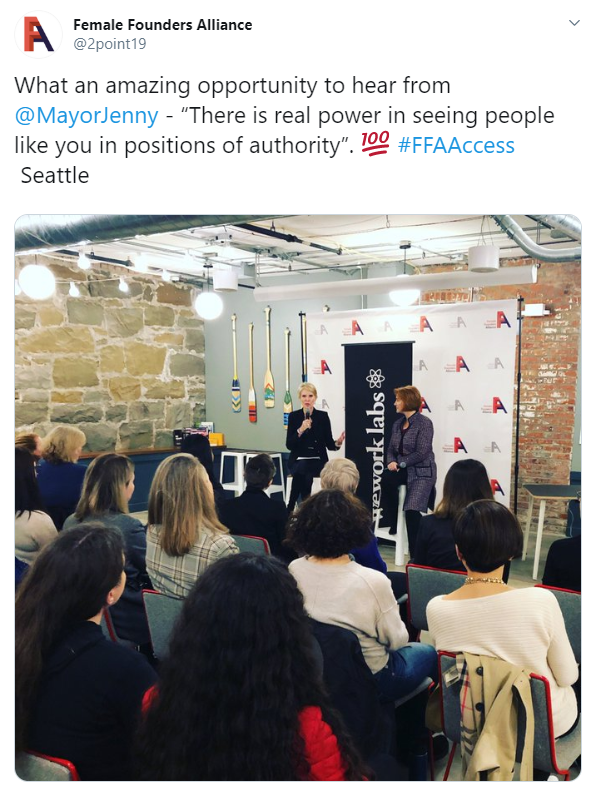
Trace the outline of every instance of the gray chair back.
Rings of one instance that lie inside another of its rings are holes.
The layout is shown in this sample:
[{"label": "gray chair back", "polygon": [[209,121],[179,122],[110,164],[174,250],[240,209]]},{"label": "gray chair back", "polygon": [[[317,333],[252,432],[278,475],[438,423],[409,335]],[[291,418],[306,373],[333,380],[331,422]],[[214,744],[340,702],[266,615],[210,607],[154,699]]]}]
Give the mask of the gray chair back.
[{"label": "gray chair back", "polygon": [[28,752],[18,752],[15,761],[15,772],[20,779],[26,781],[76,781],[80,779],[74,766],[68,761],[49,757]]},{"label": "gray chair back", "polygon": [[461,587],[466,577],[465,573],[425,567],[409,563],[406,568],[408,593],[409,622],[418,630],[428,630],[426,611],[428,602],[435,597],[448,594]]},{"label": "gray chair back", "polygon": [[550,590],[555,596],[560,606],[563,616],[568,637],[574,653],[577,663],[581,664],[581,594],[577,592],[569,591],[543,585],[537,585],[535,586]]},{"label": "gray chair back", "polygon": [[143,594],[143,598],[154,655],[159,661],[166,657],[173,628],[184,604],[184,599],[177,599],[157,592],[145,590]]},{"label": "gray chair back", "polygon": [[247,552],[262,555],[270,555],[270,550],[268,542],[265,538],[255,536],[235,535],[231,535],[231,536],[239,548],[239,552]]}]

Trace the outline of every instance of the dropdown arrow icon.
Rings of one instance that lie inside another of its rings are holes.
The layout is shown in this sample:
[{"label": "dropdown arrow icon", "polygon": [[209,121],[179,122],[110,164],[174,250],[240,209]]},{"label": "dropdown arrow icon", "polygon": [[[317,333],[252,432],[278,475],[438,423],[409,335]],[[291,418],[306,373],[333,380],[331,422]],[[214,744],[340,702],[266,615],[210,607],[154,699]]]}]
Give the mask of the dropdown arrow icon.
[{"label": "dropdown arrow icon", "polygon": [[576,22],[574,22],[571,20],[569,20],[573,26],[576,26],[579,22],[581,20],[577,20]]}]

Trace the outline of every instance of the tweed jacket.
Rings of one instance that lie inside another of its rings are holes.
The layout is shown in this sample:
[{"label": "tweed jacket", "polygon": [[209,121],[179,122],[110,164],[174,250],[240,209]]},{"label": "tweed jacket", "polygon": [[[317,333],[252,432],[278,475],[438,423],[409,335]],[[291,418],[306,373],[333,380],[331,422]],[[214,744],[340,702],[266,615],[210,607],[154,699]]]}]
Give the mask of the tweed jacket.
[{"label": "tweed jacket", "polygon": [[434,431],[432,421],[425,416],[416,412],[409,419],[409,428],[404,432],[403,455],[398,455],[405,415],[398,415],[393,427],[390,441],[387,452],[387,464],[405,462],[407,466],[407,490],[404,505],[404,510],[415,510],[424,512],[430,507],[433,498],[437,474],[434,454],[432,447]]}]

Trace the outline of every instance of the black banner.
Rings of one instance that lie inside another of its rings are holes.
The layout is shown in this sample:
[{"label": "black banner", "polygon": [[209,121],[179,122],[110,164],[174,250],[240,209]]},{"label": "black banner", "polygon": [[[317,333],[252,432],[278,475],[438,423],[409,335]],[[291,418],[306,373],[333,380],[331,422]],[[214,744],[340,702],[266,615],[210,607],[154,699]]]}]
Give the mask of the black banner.
[{"label": "black banner", "polygon": [[345,357],[345,410],[346,456],[355,462],[360,474],[358,495],[371,509],[375,523],[379,512],[381,524],[381,485],[382,473],[386,466],[385,457],[396,415],[393,389],[412,384],[412,342],[395,342],[397,343],[351,344],[344,345]]}]

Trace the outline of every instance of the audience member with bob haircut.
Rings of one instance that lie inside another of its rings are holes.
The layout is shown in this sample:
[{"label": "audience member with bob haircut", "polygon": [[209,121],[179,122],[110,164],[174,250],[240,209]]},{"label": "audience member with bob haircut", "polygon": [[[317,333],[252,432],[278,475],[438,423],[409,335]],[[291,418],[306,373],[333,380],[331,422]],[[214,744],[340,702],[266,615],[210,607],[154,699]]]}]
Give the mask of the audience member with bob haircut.
[{"label": "audience member with bob haircut", "polygon": [[443,497],[433,514],[425,516],[421,519],[414,560],[417,564],[444,569],[465,571],[464,566],[458,558],[456,551],[453,533],[454,523],[458,515],[469,504],[478,500],[493,500],[491,485],[485,466],[479,461],[472,459],[465,459],[454,463],[449,469],[444,480]]},{"label": "audience member with bob haircut", "polygon": [[[337,489],[355,495],[360,479],[359,471],[352,460],[344,458],[337,458],[328,461],[323,468],[320,477],[321,489]],[[369,527],[368,542],[363,546],[351,548],[349,552],[358,564],[377,570],[383,573],[387,573],[387,567],[379,552],[377,539],[373,533],[371,516],[369,514]]]},{"label": "audience member with bob haircut", "polygon": [[166,458],[159,466],[154,476],[149,495],[147,546],[147,566],[150,578],[156,590],[180,598],[186,597],[199,576],[210,564],[223,557],[238,552],[238,548],[226,528],[219,520],[215,507],[213,491],[207,472],[193,455],[181,453]]},{"label": "audience member with bob haircut", "polygon": [[89,525],[69,529],[44,548],[22,581],[17,592],[15,619],[16,748],[32,750],[71,761],[83,780],[130,780],[130,751],[144,692],[155,683],[156,675],[142,655],[105,639],[100,625],[103,607],[116,604],[124,588],[124,541],[116,528]]},{"label": "audience member with bob haircut", "polygon": [[138,778],[142,780],[206,781],[363,780],[365,771],[323,689],[315,652],[313,638],[297,585],[285,566],[273,557],[242,554],[220,560],[201,575],[186,601],[174,629],[168,657],[161,663],[159,685],[147,697],[147,708],[138,739]]},{"label": "audience member with bob haircut", "polygon": [[296,558],[296,554],[283,545],[288,517],[288,511],[283,501],[271,499],[266,492],[273,480],[276,472],[276,467],[270,455],[263,453],[249,458],[244,473],[246,489],[240,496],[226,500],[221,510],[221,522],[227,526],[232,534],[262,537],[267,540],[272,554],[288,562]]},{"label": "audience member with bob haircut", "polygon": [[462,586],[451,594],[432,599],[426,608],[429,629],[438,650],[459,651],[499,658],[549,679],[555,737],[566,734],[577,722],[578,704],[572,685],[578,680],[578,668],[566,631],[562,613],[553,592],[540,588],[511,589],[503,580],[504,564],[522,552],[522,531],[515,516],[505,506],[491,500],[480,500],[467,506],[457,518],[454,528],[454,537],[459,557],[469,574]]},{"label": "audience member with bob haircut", "polygon": [[113,453],[98,455],[89,465],[84,478],[81,496],[74,514],[67,518],[64,524],[64,530],[83,524],[91,523],[117,527],[124,537],[126,558],[126,587],[120,600],[111,612],[114,625],[119,637],[140,645],[148,645],[150,639],[142,597],[142,590],[150,585],[146,564],[146,530],[141,522],[129,514],[129,501],[134,491],[134,466],[126,456]]},{"label": "audience member with bob haircut", "polygon": [[74,426],[56,426],[43,440],[42,456],[43,460],[38,469],[38,481],[42,498],[57,529],[61,530],[65,519],[74,512],[80,496],[85,470],[84,466],[77,464],[86,440],[85,434]]},{"label": "audience member with bob haircut", "polygon": [[21,561],[28,565],[32,563],[44,546],[56,538],[58,533],[49,515],[45,512],[38,486],[35,471],[35,458],[26,448],[15,446],[15,556]]},{"label": "audience member with bob haircut", "polygon": [[[374,677],[380,696],[386,701],[395,700],[409,693],[427,676],[437,677],[437,659],[435,650],[429,645],[417,643],[409,645],[407,629],[402,621],[390,582],[384,574],[351,561],[349,555],[352,547],[363,546],[369,541],[369,513],[365,506],[352,495],[335,489],[321,491],[305,501],[290,522],[288,539],[293,548],[306,554],[289,565],[303,595],[307,612],[315,620],[352,630],[358,637],[364,658]],[[423,720],[417,723],[416,737],[423,737]]]}]

